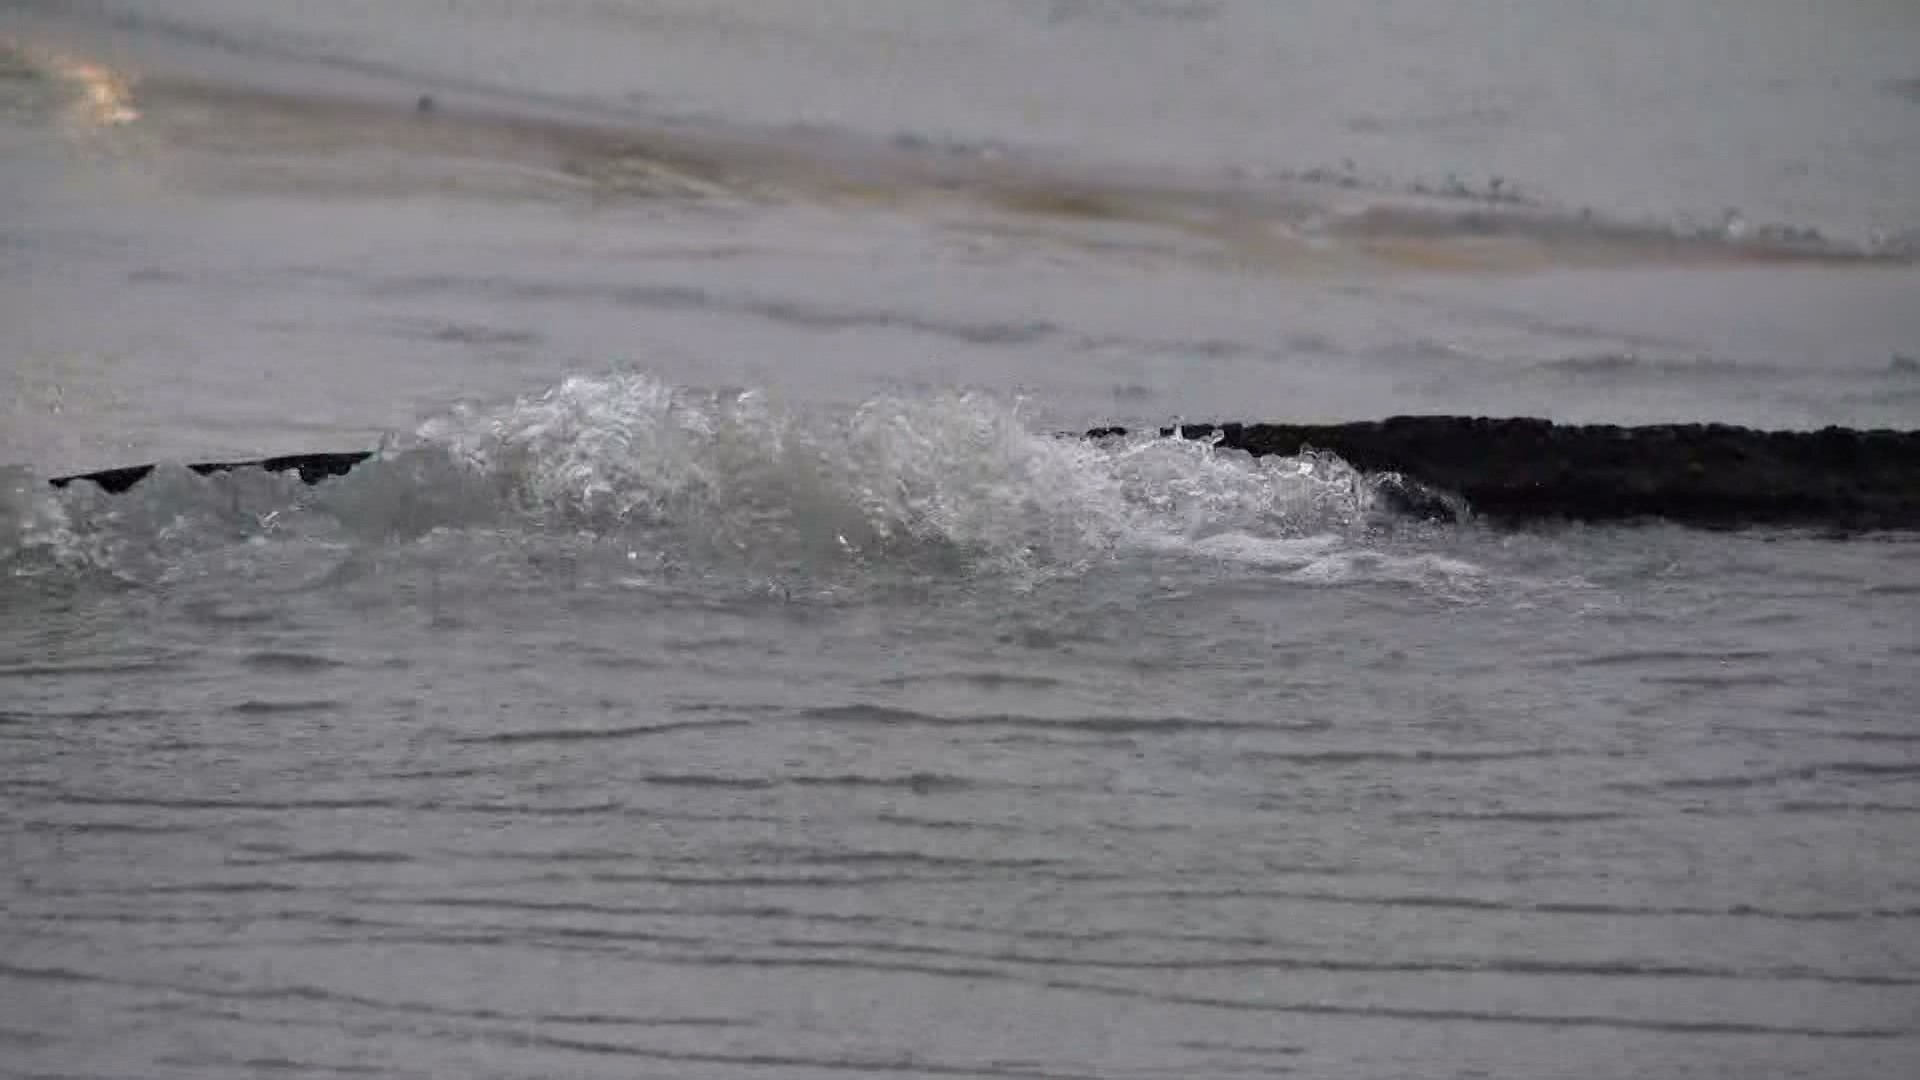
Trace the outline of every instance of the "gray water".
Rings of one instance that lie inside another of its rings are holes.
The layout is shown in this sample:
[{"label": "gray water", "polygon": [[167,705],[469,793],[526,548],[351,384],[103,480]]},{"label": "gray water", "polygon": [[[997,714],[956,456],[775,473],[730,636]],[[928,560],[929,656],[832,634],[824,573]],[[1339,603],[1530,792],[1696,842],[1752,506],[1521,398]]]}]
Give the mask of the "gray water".
[{"label": "gray water", "polygon": [[[831,3],[293,3],[0,3],[0,833],[0,1076],[1901,1077],[1920,1065],[1920,549],[1910,536],[1423,524],[1399,519],[1337,458],[1260,459],[1145,435],[1090,444],[1055,431],[1212,418],[1328,420],[1441,410],[1591,420],[1919,427],[1920,226],[1920,19],[1901,2],[1690,4]],[[43,477],[107,465],[378,447],[379,459],[320,487],[248,472],[203,479],[171,465],[122,497]]]}]

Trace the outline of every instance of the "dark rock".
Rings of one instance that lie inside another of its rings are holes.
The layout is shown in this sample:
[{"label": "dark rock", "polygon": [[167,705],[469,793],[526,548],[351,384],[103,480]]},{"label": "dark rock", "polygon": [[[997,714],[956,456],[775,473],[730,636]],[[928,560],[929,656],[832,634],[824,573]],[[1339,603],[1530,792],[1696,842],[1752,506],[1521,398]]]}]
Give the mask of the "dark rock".
[{"label": "dark rock", "polygon": [[[302,481],[313,484],[327,478],[343,475],[372,456],[372,451],[301,454],[238,462],[197,463],[186,466],[197,474],[206,475],[248,468],[260,468],[270,472],[297,471]],[[148,476],[156,466],[147,464],[52,478],[49,483],[58,488],[63,488],[76,481],[88,481],[113,494],[123,493]]]},{"label": "dark rock", "polygon": [[[1557,425],[1544,420],[1425,416],[1330,425],[1188,424],[1177,429],[1186,439],[1216,439],[1218,446],[1260,455],[1293,455],[1309,449],[1333,453],[1367,473],[1396,474],[1384,492],[1390,502],[1421,517],[1447,517],[1453,508],[1444,495],[1458,495],[1477,517],[1511,523],[1545,520],[1614,521],[1657,519],[1708,527],[1797,523],[1847,529],[1920,528],[1920,432],[1830,428],[1813,432],[1762,431],[1720,424],[1630,427]],[[1122,434],[1109,427],[1089,434]]]},{"label": "dark rock", "polygon": [[1461,497],[1398,473],[1386,473],[1375,476],[1376,488],[1387,509],[1394,515],[1432,522],[1457,523],[1471,517],[1471,509]]},{"label": "dark rock", "polygon": [[[1188,424],[1177,433],[1257,456],[1326,451],[1376,477],[1385,502],[1398,513],[1442,522],[1471,515],[1494,522],[1666,520],[1692,526],[1807,525],[1849,530],[1920,528],[1920,431],[1869,430],[1763,431],[1716,423],[1632,427],[1558,425],[1541,419],[1412,416],[1339,424]],[[307,484],[344,474],[373,455],[359,452],[294,455],[247,462],[201,463],[188,467],[202,475],[251,467],[298,474]],[[132,488],[153,470],[150,464],[54,478],[56,488],[85,479],[114,494]],[[1093,439],[1127,434],[1124,427],[1102,427],[1084,433]]]}]

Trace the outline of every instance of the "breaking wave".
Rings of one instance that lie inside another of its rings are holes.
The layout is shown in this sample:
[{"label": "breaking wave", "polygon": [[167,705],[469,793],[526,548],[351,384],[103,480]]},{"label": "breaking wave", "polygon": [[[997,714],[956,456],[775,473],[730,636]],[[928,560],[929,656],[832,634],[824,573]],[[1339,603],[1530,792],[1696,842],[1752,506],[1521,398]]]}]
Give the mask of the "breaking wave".
[{"label": "breaking wave", "polygon": [[15,469],[0,486],[0,562],[15,575],[88,566],[141,580],[176,572],[216,551],[283,541],[365,548],[452,531],[589,540],[658,558],[794,568],[894,563],[965,572],[1075,573],[1116,555],[1182,556],[1249,564],[1306,567],[1386,512],[1376,483],[1331,455],[1255,458],[1200,442],[1150,435],[1093,441],[1036,433],[1018,402],[960,392],[872,400],[854,409],[812,411],[779,406],[760,391],[712,392],[683,388],[641,374],[575,378],[505,406],[453,408],[346,476],[309,488],[293,477],[250,470],[205,477],[168,465],[128,492],[111,496],[83,483],[59,492]]}]

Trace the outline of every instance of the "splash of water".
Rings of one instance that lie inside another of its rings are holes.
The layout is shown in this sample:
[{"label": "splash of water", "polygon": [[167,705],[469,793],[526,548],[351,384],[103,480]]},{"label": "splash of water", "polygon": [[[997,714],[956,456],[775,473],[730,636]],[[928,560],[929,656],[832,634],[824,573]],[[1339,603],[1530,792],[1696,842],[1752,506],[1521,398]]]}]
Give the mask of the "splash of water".
[{"label": "splash of water", "polygon": [[1186,440],[1144,436],[1109,445],[1035,434],[1016,403],[969,392],[874,400],[843,414],[806,414],[776,409],[761,392],[714,394],[674,387],[644,376],[577,378],[499,410],[462,410],[422,428],[421,437],[485,477],[516,510],[546,524],[593,528],[670,527],[719,547],[741,550],[784,541],[866,557],[938,548],[973,562],[1078,565],[1122,549],[1177,550],[1223,532],[1283,540],[1349,526],[1376,508],[1375,490],[1367,479],[1334,458],[1255,459]]},{"label": "splash of water", "polygon": [[19,476],[10,479],[0,563],[15,572],[80,563],[172,573],[199,550],[288,539],[361,547],[414,540],[439,530],[489,530],[531,539],[592,536],[636,551],[806,567],[904,564],[970,572],[1075,573],[1120,554],[1174,556],[1263,565],[1304,565],[1377,516],[1381,505],[1375,483],[1333,456],[1256,459],[1199,442],[1146,435],[1096,442],[1034,433],[1018,402],[961,392],[876,399],[851,410],[805,411],[779,407],[762,392],[710,392],[675,386],[642,374],[576,378],[503,406],[455,408],[348,476],[307,489],[292,478],[245,473],[207,477],[167,468],[124,496],[107,496],[84,484],[56,495]]}]

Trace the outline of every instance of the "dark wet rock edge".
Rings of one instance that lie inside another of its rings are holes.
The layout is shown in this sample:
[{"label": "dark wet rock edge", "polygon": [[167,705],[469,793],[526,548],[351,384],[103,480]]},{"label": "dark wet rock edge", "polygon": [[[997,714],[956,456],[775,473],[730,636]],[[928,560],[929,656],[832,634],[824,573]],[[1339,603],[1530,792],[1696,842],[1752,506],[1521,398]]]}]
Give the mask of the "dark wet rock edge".
[{"label": "dark wet rock edge", "polygon": [[[1594,522],[1657,519],[1695,526],[1804,525],[1856,530],[1920,528],[1920,431],[1871,430],[1765,431],[1714,423],[1644,426],[1562,425],[1539,419],[1494,419],[1451,416],[1412,416],[1330,425],[1252,424],[1192,424],[1160,430],[1258,456],[1323,451],[1386,479],[1385,494],[1405,512],[1442,519],[1459,516],[1455,495],[1478,517],[1501,523],[1565,520]],[[1099,428],[1086,433],[1095,438],[1125,434],[1125,428]]]},{"label": "dark wet rock edge", "polygon": [[[193,463],[185,467],[202,476],[250,468],[260,468],[269,472],[297,471],[302,481],[313,484],[325,479],[344,475],[358,465],[374,456],[373,451],[356,451],[301,454],[234,462]],[[149,476],[157,466],[153,464],[143,464],[51,478],[50,483],[57,488],[64,488],[77,481],[90,481],[110,494],[124,493]]]},{"label": "dark wet rock edge", "polygon": [[[1158,430],[1256,456],[1327,452],[1378,478],[1383,496],[1398,512],[1436,520],[1459,520],[1469,515],[1505,525],[1542,521],[1616,522],[1654,519],[1715,529],[1755,525],[1793,525],[1855,530],[1920,528],[1920,431],[1864,430],[1832,427],[1816,431],[1766,431],[1720,424],[1638,426],[1562,425],[1539,419],[1498,419],[1452,416],[1406,416],[1336,424],[1190,424]],[[252,467],[298,474],[307,484],[344,474],[374,455],[362,451],[294,455],[251,461],[188,465],[202,475]],[[151,464],[53,478],[56,488],[84,479],[113,494],[129,490],[153,471]],[[1126,435],[1126,428],[1104,426],[1084,433],[1095,439]]]}]

